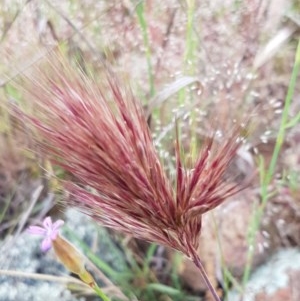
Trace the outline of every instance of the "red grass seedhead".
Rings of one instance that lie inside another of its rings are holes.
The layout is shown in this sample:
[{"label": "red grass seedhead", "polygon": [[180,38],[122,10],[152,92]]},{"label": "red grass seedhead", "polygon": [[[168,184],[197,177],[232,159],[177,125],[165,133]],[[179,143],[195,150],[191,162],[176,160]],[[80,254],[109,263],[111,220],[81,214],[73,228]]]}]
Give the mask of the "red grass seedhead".
[{"label": "red grass seedhead", "polygon": [[135,99],[130,91],[124,89],[114,75],[108,72],[97,86],[94,81],[78,69],[73,67],[60,55],[50,55],[47,63],[36,66],[37,76],[30,76],[25,96],[28,102],[33,102],[34,114],[22,114],[26,121],[37,130],[37,140],[43,150],[55,163],[74,175],[78,181],[65,184],[72,196],[72,203],[104,225],[149,241],[166,245],[181,251],[189,256],[191,251],[197,248],[201,225],[202,214],[214,208],[239,189],[237,185],[225,182],[223,177],[228,165],[234,156],[240,144],[238,139],[239,129],[236,129],[224,144],[218,146],[211,140],[205,144],[193,169],[189,170],[184,167],[179,155],[179,140],[176,141],[177,173],[176,189],[172,188],[155,149],[142,107]]}]

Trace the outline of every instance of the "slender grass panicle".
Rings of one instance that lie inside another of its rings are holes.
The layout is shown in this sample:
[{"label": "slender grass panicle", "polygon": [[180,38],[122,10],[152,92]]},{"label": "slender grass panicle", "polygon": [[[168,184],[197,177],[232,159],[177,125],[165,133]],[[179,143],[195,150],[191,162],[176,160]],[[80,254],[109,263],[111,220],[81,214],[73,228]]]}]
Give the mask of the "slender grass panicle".
[{"label": "slender grass panicle", "polygon": [[71,65],[62,55],[55,53],[46,58],[47,62],[37,64],[24,87],[24,96],[27,102],[32,103],[33,109],[31,113],[20,113],[22,118],[35,130],[35,137],[43,152],[49,156],[53,162],[75,176],[76,181],[68,182],[65,187],[71,194],[71,200],[66,200],[66,205],[74,205],[104,225],[145,240],[165,245],[180,251],[194,261],[201,271],[205,280],[216,300],[220,300],[208,280],[196,250],[199,242],[202,215],[217,206],[240,189],[239,185],[224,181],[224,174],[241,143],[240,128],[236,127],[225,142],[220,145],[211,139],[204,145],[192,170],[188,170],[180,157],[180,148],[178,137],[175,144],[176,154],[176,188],[172,187],[171,182],[166,175],[153,143],[142,106],[133,96],[129,89],[124,88],[114,74],[108,70],[99,83],[78,68]]}]

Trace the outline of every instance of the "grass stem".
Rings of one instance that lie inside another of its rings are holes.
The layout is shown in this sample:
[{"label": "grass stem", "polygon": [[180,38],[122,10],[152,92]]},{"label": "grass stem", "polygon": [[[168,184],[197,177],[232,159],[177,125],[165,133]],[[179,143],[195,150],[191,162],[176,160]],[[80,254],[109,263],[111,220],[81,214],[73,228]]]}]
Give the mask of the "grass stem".
[{"label": "grass stem", "polygon": [[150,89],[150,97],[153,97],[155,93],[154,82],[154,77],[152,68],[151,57],[151,52],[148,35],[147,28],[147,23],[144,16],[144,2],[140,1],[136,7],[136,11],[138,19],[139,22],[141,27],[143,38],[144,45],[146,50],[146,55],[148,70],[149,81]]},{"label": "grass stem", "polygon": [[194,251],[192,256],[192,260],[196,266],[199,270],[207,287],[211,293],[214,298],[215,301],[221,301],[221,300],[213,286],[210,281],[204,267],[198,254],[197,255],[197,251]]},{"label": "grass stem", "polygon": [[94,283],[96,284],[92,287],[96,294],[104,301],[110,301],[110,298],[107,297],[96,283]]},{"label": "grass stem", "polygon": [[294,92],[299,71],[300,67],[300,41],[299,39],[295,57],[295,62],[293,68],[289,86],[286,97],[280,125],[275,145],[272,156],[271,161],[266,171],[264,165],[262,165],[260,174],[261,178],[261,203],[257,209],[254,212],[252,220],[249,229],[249,237],[248,244],[249,246],[247,256],[247,264],[244,273],[242,283],[244,288],[250,276],[251,268],[252,263],[254,254],[256,238],[256,233],[258,232],[265,207],[266,207],[270,195],[268,192],[268,188],[273,178],[275,172],[276,166],[281,149],[284,141],[285,134],[287,127],[288,122],[289,124],[288,116]]}]

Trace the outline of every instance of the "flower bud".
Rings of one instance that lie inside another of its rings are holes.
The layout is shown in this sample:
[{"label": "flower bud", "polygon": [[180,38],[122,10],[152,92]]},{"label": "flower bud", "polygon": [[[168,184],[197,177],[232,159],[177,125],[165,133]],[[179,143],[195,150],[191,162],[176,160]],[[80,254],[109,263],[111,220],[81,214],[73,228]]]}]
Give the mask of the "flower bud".
[{"label": "flower bud", "polygon": [[58,234],[56,238],[52,242],[53,248],[58,258],[65,267],[73,273],[79,276],[81,280],[87,284],[92,287],[95,285],[95,281],[90,273],[85,269],[83,256],[80,253],[72,244],[60,236]]}]

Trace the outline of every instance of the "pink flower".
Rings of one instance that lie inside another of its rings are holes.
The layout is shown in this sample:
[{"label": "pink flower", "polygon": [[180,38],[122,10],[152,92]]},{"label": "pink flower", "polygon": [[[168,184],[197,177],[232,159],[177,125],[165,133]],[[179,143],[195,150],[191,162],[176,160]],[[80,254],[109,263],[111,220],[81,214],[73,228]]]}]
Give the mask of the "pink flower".
[{"label": "pink flower", "polygon": [[59,231],[59,228],[64,224],[64,220],[58,220],[54,223],[52,223],[51,217],[46,217],[43,222],[43,227],[37,226],[30,226],[27,230],[28,233],[35,235],[39,235],[44,237],[41,246],[42,251],[46,252],[50,249],[52,245],[52,241],[56,239],[58,235]]}]

